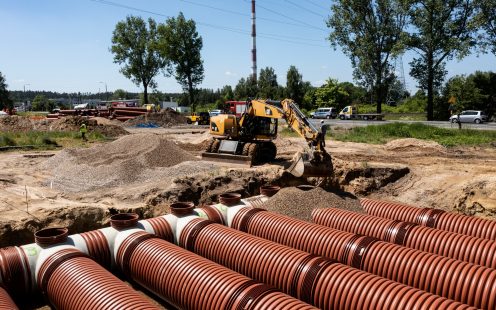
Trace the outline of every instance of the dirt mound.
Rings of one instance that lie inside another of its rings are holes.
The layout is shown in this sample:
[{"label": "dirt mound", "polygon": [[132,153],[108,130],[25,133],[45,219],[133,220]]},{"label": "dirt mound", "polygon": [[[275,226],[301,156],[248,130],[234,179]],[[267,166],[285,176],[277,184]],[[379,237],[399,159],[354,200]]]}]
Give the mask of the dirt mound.
[{"label": "dirt mound", "polygon": [[128,134],[128,132],[122,128],[122,126],[114,124],[109,120],[106,122],[102,122],[102,118],[90,118],[90,119],[80,116],[68,116],[52,121],[49,126],[48,130],[53,131],[73,131],[77,132],[83,122],[86,122],[88,130],[88,132],[96,132],[100,133],[105,136],[110,137],[116,137],[122,135]]},{"label": "dirt mound", "polygon": [[187,118],[179,113],[172,110],[164,110],[166,111],[156,113],[152,113],[147,115],[142,115],[130,120],[126,121],[125,124],[127,126],[134,126],[151,123],[165,128],[170,127],[177,125],[186,124],[187,122]]},{"label": "dirt mound", "polygon": [[52,171],[53,175],[50,185],[68,192],[97,189],[103,187],[131,184],[137,182],[163,177],[173,178],[174,174],[171,169],[176,165],[186,162],[181,166],[186,174],[195,172],[198,165],[186,164],[190,161],[196,161],[197,158],[186,152],[170,141],[157,135],[136,134],[123,137],[111,143],[99,145],[86,149],[67,149],[52,157],[43,166]]},{"label": "dirt mound", "polygon": [[364,212],[357,198],[347,193],[339,193],[329,192],[319,187],[307,191],[301,190],[295,187],[287,187],[281,189],[278,193],[271,197],[264,205],[267,210],[302,220],[311,222],[311,213],[314,208],[327,208],[332,207],[362,213]]},{"label": "dirt mound", "polygon": [[14,116],[1,117],[0,120],[0,131],[14,132],[25,131],[31,131],[33,130],[35,126],[35,122],[29,118],[21,116],[13,115]]},{"label": "dirt mound", "polygon": [[421,140],[412,138],[405,138],[403,139],[399,139],[393,140],[387,143],[384,147],[387,151],[414,152],[426,152],[433,153],[431,152],[440,153],[444,153],[447,149],[436,142],[432,141]]}]

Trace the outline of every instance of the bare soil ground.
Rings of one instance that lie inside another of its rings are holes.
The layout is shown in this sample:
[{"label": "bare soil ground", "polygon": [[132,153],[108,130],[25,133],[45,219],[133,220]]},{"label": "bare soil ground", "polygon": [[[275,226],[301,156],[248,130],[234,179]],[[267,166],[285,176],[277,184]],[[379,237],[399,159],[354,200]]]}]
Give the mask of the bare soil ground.
[{"label": "bare soil ground", "polygon": [[[216,201],[219,194],[228,191],[239,192],[246,196],[258,194],[259,186],[269,183],[287,187],[307,183],[289,175],[283,171],[296,151],[305,145],[299,138],[277,138],[278,156],[274,163],[251,168],[236,168],[199,161],[199,156],[209,136],[204,126],[178,126],[170,128],[125,128],[130,134],[110,143],[95,145],[83,150],[65,150],[54,152],[16,152],[0,153],[0,247],[25,244],[33,241],[32,232],[48,226],[68,226],[71,234],[107,226],[109,216],[118,212],[136,212],[145,218],[165,213],[170,203],[180,200],[192,201],[200,205]],[[410,139],[394,140],[385,146],[327,141],[327,149],[333,157],[335,177],[327,183],[326,190],[342,197],[344,202],[359,197],[369,197],[449,210],[496,219],[496,148],[491,146],[447,149],[435,143]],[[331,200],[339,208],[339,198]],[[285,208],[296,208],[299,206],[289,205]]]}]

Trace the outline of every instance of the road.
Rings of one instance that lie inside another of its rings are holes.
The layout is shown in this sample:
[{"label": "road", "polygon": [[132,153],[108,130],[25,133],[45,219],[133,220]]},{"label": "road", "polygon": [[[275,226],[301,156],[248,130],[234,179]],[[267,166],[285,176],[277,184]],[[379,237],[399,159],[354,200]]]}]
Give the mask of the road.
[{"label": "road", "polygon": [[[447,121],[406,121],[400,120],[382,121],[378,121],[370,120],[368,121],[356,120],[325,119],[324,123],[333,127],[340,127],[344,128],[361,127],[371,125],[375,125],[393,123],[395,122],[412,124],[416,123],[420,123],[441,128],[449,128],[458,129],[458,124]],[[496,130],[496,122],[491,122],[489,123],[478,124],[472,123],[462,123],[462,129],[488,130]],[[316,125],[320,124],[321,119],[311,119],[310,121]]]}]

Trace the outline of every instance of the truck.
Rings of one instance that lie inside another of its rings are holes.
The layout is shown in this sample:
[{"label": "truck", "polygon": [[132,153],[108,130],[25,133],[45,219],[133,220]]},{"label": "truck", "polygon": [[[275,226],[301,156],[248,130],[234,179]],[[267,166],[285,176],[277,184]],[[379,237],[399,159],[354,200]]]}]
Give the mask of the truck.
[{"label": "truck", "polygon": [[340,113],[338,115],[339,119],[344,120],[383,120],[384,116],[384,114],[376,113],[367,113],[359,114],[358,112],[358,108],[354,106],[346,106],[346,107],[342,109]]},{"label": "truck", "polygon": [[248,107],[247,101],[228,101],[224,104],[226,105],[225,110],[231,114],[237,115],[235,116],[237,117],[241,117],[243,113],[247,110],[247,105]]},{"label": "truck", "polygon": [[188,125],[189,124],[198,123],[198,125],[208,125],[210,122],[210,116],[208,112],[200,112],[198,113],[194,112],[190,115],[186,116]]}]

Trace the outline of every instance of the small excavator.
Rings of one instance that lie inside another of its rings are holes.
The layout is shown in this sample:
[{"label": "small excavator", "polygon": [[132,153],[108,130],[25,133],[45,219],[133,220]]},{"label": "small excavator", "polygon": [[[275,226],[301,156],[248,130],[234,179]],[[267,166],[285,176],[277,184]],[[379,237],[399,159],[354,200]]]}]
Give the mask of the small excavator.
[{"label": "small excavator", "polygon": [[231,114],[221,114],[210,118],[210,133],[213,137],[202,154],[203,160],[242,164],[247,166],[275,160],[277,149],[273,141],[277,137],[278,127],[278,119],[285,119],[288,125],[303,138],[307,141],[308,150],[295,154],[291,166],[286,170],[297,177],[327,177],[332,175],[333,169],[331,157],[324,149],[324,136],[308,119],[301,111],[293,100],[287,99],[282,101],[258,100],[247,100],[245,112],[239,118]]}]

